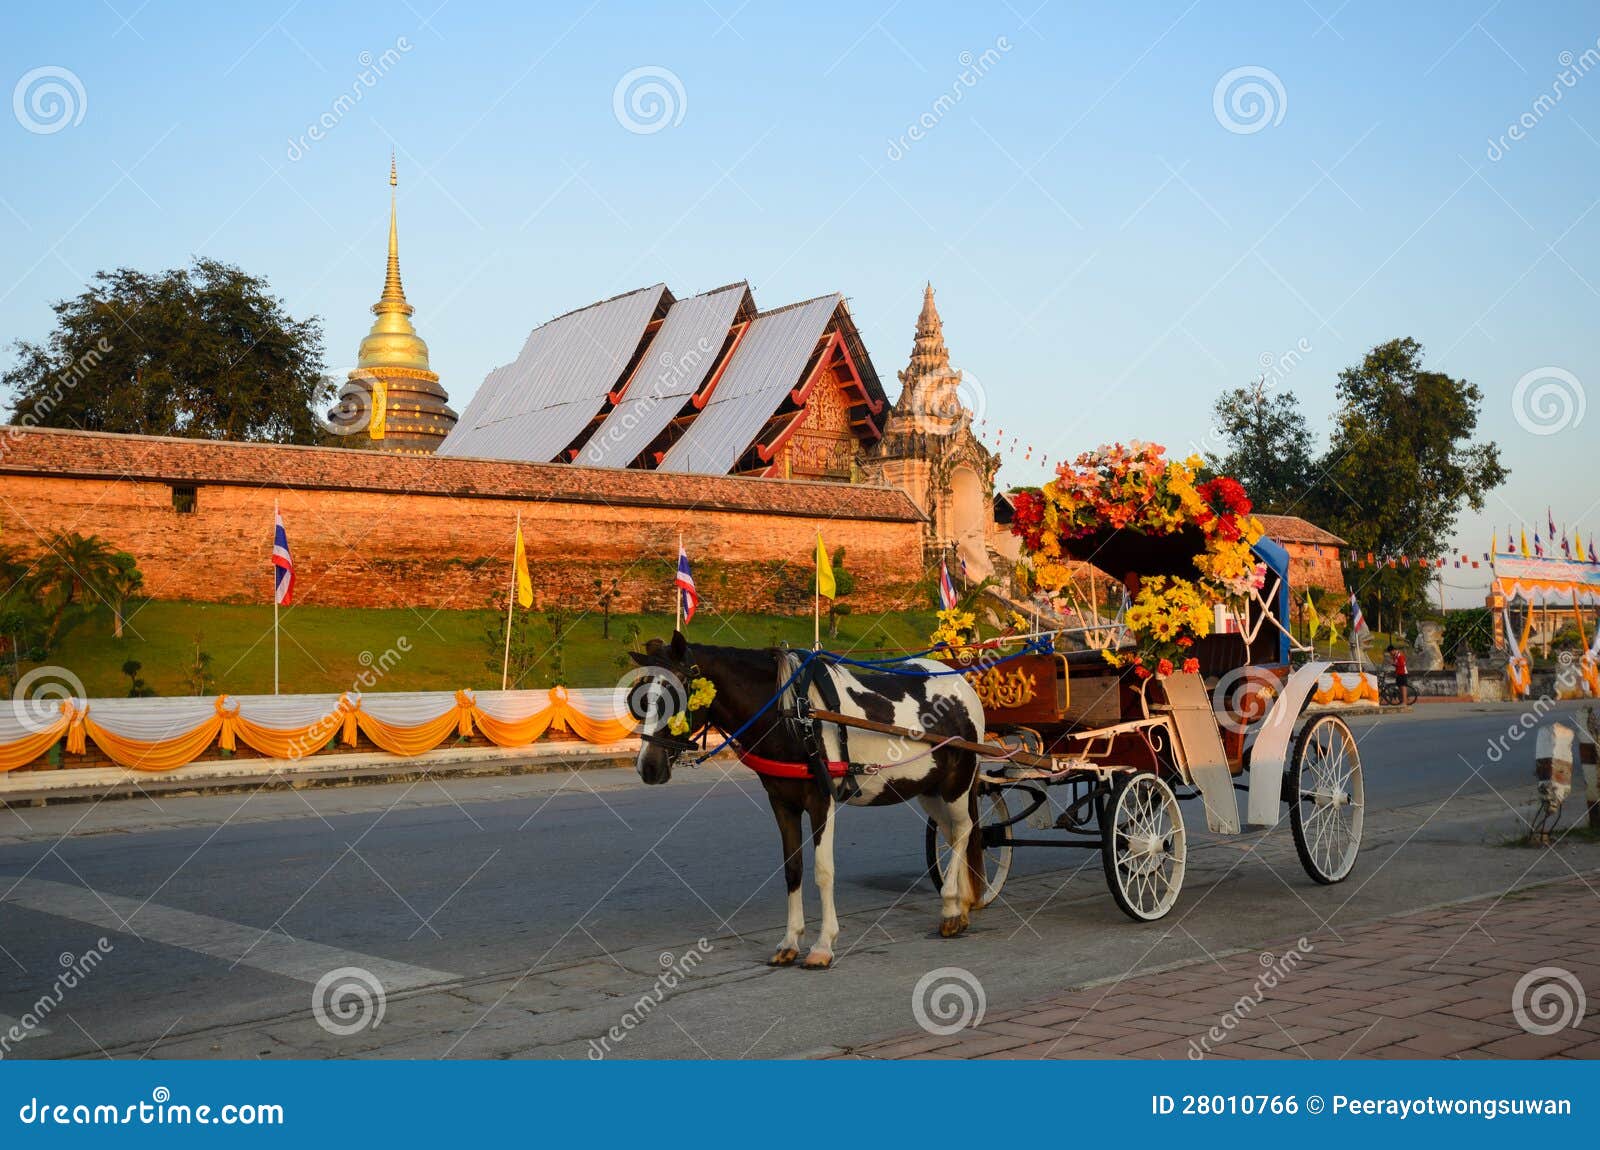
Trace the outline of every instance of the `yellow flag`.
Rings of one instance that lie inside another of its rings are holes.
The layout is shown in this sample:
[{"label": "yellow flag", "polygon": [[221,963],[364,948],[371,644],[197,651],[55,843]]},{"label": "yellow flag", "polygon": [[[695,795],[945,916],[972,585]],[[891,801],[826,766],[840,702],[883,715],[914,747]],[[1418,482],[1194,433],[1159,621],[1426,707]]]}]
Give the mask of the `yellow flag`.
[{"label": "yellow flag", "polygon": [[1304,617],[1308,627],[1308,639],[1314,640],[1321,625],[1321,619],[1315,608],[1308,591],[1305,597],[1305,606]]},{"label": "yellow flag", "polygon": [[816,587],[818,595],[832,599],[836,597],[836,581],[830,558],[819,533],[817,537],[816,560]]},{"label": "yellow flag", "polygon": [[520,605],[527,609],[533,605],[533,592],[527,567],[524,540],[519,521],[516,531],[514,565],[517,599]]},{"label": "yellow flag", "polygon": [[1574,527],[1572,541],[1573,554],[1581,561],[1584,556],[1583,546],[1580,533],[1578,529]]},{"label": "yellow flag", "polygon": [[370,381],[370,391],[372,408],[368,428],[369,438],[373,440],[382,440],[386,437],[387,393],[386,382],[373,376]]},{"label": "yellow flag", "polygon": [[1520,547],[1522,557],[1530,557],[1530,552],[1527,541],[1525,527],[1521,531]]}]

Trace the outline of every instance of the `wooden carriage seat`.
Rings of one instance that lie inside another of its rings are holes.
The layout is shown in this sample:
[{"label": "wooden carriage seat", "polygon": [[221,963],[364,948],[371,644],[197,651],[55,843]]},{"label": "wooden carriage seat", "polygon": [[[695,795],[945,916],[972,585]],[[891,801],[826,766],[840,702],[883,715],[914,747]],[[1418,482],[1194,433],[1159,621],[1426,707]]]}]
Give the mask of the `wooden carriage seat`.
[{"label": "wooden carriage seat", "polygon": [[1240,832],[1240,821],[1231,772],[1216,717],[1203,678],[1198,674],[1173,673],[1162,682],[1168,703],[1152,705],[1152,710],[1169,712],[1175,729],[1175,749],[1191,779],[1201,793],[1205,804],[1208,828],[1213,832],[1232,834]]}]

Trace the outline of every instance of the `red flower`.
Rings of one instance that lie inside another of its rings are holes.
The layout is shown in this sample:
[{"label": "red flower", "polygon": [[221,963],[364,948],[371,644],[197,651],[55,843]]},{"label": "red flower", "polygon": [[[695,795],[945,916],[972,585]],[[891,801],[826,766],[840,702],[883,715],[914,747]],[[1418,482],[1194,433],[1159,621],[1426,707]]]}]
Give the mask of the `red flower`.
[{"label": "red flower", "polygon": [[1173,664],[1169,659],[1161,658],[1157,665],[1157,674],[1164,677],[1173,674]]},{"label": "red flower", "polygon": [[1137,665],[1134,669],[1135,674],[1139,679],[1144,680],[1151,677],[1151,672],[1141,665]]},{"label": "red flower", "polygon": [[1187,674],[1194,674],[1199,672],[1199,661],[1195,658],[1191,657],[1184,660],[1182,667],[1182,671]]},{"label": "red flower", "polygon": [[1180,636],[1176,641],[1176,645],[1184,650],[1192,647],[1194,640],[1187,636]]},{"label": "red flower", "polygon": [[1237,480],[1227,476],[1218,476],[1196,488],[1197,492],[1207,504],[1227,514],[1242,516],[1251,514],[1252,504],[1243,486]]}]

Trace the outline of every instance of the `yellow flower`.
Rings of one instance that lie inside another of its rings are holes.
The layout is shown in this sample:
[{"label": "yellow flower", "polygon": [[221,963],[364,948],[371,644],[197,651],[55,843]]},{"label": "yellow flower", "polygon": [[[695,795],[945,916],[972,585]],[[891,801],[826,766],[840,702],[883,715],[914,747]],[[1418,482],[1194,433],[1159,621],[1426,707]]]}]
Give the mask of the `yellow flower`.
[{"label": "yellow flower", "polygon": [[704,678],[694,678],[690,684],[691,690],[687,703],[689,711],[700,710],[710,705],[716,695],[715,685],[710,681]]},{"label": "yellow flower", "polygon": [[668,722],[668,729],[672,734],[680,737],[686,735],[689,729],[689,722],[686,713],[681,712],[672,716]]}]

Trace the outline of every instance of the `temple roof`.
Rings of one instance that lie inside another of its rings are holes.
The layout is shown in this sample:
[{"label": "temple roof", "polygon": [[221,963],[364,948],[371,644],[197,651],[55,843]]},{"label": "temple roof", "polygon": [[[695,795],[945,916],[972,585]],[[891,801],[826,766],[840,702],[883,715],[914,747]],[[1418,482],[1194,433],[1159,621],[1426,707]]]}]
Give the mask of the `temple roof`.
[{"label": "temple roof", "polygon": [[773,452],[796,426],[819,375],[841,380],[851,434],[868,443],[882,435],[888,403],[842,296],[836,293],[759,313],[748,285],[740,282],[680,301],[661,283],[566,313],[533,330],[515,361],[491,371],[438,454],[542,462],[575,462],[602,468],[634,468],[706,475],[774,473]]}]

